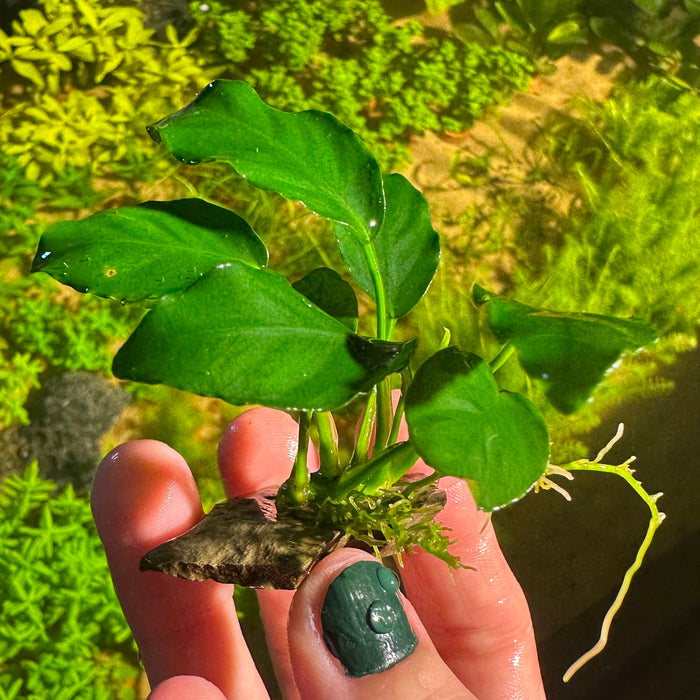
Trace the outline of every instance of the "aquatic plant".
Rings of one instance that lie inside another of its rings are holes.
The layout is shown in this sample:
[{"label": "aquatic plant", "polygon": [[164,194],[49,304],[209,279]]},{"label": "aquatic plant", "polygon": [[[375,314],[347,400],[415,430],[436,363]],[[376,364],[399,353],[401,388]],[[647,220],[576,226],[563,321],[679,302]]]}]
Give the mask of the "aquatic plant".
[{"label": "aquatic plant", "polygon": [[[374,319],[360,318],[355,290],[337,271],[319,267],[291,284],[267,267],[268,251],[249,224],[231,211],[198,199],[153,202],[98,213],[83,220],[56,223],[43,234],[33,266],[80,291],[146,307],[147,314],[113,359],[115,376],[150,383],[162,383],[236,404],[262,404],[298,414],[299,448],[290,477],[275,496],[277,519],[267,519],[265,562],[241,566],[236,553],[241,546],[254,553],[258,542],[229,533],[240,499],[217,505],[192,531],[145,554],[141,566],[195,579],[204,577],[256,586],[296,587],[314,560],[352,538],[377,552],[401,553],[419,545],[454,566],[467,565],[448,552],[449,539],[433,519],[442,502],[434,484],[441,475],[465,478],[479,507],[489,512],[519,499],[535,485],[550,486],[549,436],[541,413],[524,394],[500,390],[496,373],[512,354],[558,410],[569,414],[580,407],[622,352],[653,342],[656,331],[644,321],[589,314],[556,313],[503,298],[475,285],[472,296],[501,347],[490,361],[450,344],[448,332],[440,349],[418,367],[410,366],[417,340],[392,340],[397,320],[410,312],[429,286],[438,265],[439,243],[424,197],[400,174],[386,175],[356,135],[327,112],[284,113],[270,107],[244,82],[219,80],[209,84],[190,105],[148,127],[149,134],[185,163],[224,160],[256,187],[276,191],[330,220],[349,277],[374,303]],[[332,413],[362,395],[365,407],[351,458],[340,460]],[[314,542],[292,563],[285,545],[290,527]],[[315,424],[321,468],[312,476],[306,468],[311,424]],[[405,476],[420,456],[435,472],[416,481]],[[401,380],[401,398],[395,407],[391,395],[393,378]],[[599,461],[566,465],[571,469],[599,469]],[[410,438],[399,439],[399,425],[405,414]],[[218,541],[214,552],[197,544],[203,539]],[[273,561],[272,542],[282,559]]]},{"label": "aquatic plant", "polygon": [[[697,87],[700,76],[700,66],[694,41],[700,27],[700,4],[695,0],[621,0],[611,3],[600,0],[484,0],[473,3],[461,3],[454,10],[457,31],[465,40],[504,44],[536,59],[544,57],[557,58],[577,46],[594,45],[600,41],[619,47],[633,57],[642,73],[650,71],[662,74],[682,85]],[[551,68],[545,60],[537,62],[540,69]]]},{"label": "aquatic plant", "polygon": [[158,160],[138,124],[142,124],[154,111],[168,111],[181,102],[206,80],[201,64],[190,48],[196,37],[196,30],[179,39],[171,27],[164,42],[154,41],[152,31],[144,26],[143,15],[137,8],[107,5],[96,0],[42,0],[41,9],[22,10],[11,34],[0,33],[0,70],[5,80],[22,85],[21,99],[7,95],[0,121],[0,132],[5,154],[15,157],[28,179],[38,182],[45,188],[71,170],[83,171],[83,182],[118,175],[131,181],[158,177]]},{"label": "aquatic plant", "polygon": [[0,486],[0,566],[4,574],[0,579],[0,695],[4,698],[84,697],[126,700],[136,698],[135,681],[139,672],[132,637],[113,589],[105,556],[92,519],[89,500],[76,495],[71,487],[58,491],[53,483],[40,479],[35,462],[21,475],[9,475]]},{"label": "aquatic plant", "polygon": [[25,277],[45,219],[95,205],[118,191],[132,197],[140,182],[155,179],[171,171],[173,166],[153,149],[152,143],[139,125],[151,114],[172,109],[206,79],[199,63],[189,50],[194,34],[181,40],[170,31],[165,42],[156,42],[137,8],[108,5],[92,0],[44,1],[38,7],[22,11],[9,34],[0,31],[0,74],[19,89],[3,91],[0,130],[3,147],[0,157],[0,276],[3,286],[0,316],[0,427],[26,420],[25,400],[45,369],[86,369],[106,372],[109,366],[108,345],[124,336],[135,318],[133,308],[107,309],[83,299],[72,298],[69,311],[55,303],[51,286],[35,285],[28,291]]},{"label": "aquatic plant", "polygon": [[643,82],[629,82],[621,86],[602,105],[589,101],[578,102],[578,117],[563,119],[547,131],[546,144],[552,166],[562,179],[577,181],[578,202],[560,239],[545,242],[541,264],[534,261],[522,283],[530,300],[547,298],[548,303],[569,305],[600,313],[638,314],[653,322],[664,336],[679,333],[694,337],[700,315],[700,292],[696,281],[700,267],[698,223],[700,215],[695,192],[700,184],[698,157],[700,101],[699,97],[655,76]]},{"label": "aquatic plant", "polygon": [[463,131],[489,107],[527,84],[532,68],[526,59],[499,46],[486,47],[463,42],[446,32],[427,31],[416,21],[394,23],[378,0],[344,0],[334,3],[332,13],[324,0],[265,0],[261,2],[192,2],[192,11],[202,30],[195,48],[206,52],[212,65],[226,68],[222,76],[242,79],[252,85],[272,106],[291,111],[313,108],[332,112],[370,145],[383,166],[392,168],[409,159],[408,138],[424,131]]}]

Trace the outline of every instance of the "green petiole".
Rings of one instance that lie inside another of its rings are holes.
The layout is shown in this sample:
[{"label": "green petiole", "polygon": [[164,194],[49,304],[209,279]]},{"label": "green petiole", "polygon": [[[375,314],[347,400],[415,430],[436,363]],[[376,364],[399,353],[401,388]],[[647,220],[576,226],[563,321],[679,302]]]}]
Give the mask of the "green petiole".
[{"label": "green petiole", "polygon": [[364,462],[368,459],[377,405],[377,387],[374,387],[369,395],[363,416],[359,428],[353,456],[351,460],[351,467]]},{"label": "green petiole", "polygon": [[309,485],[308,457],[309,430],[311,415],[308,411],[301,411],[299,418],[299,428],[297,452],[290,477],[281,485],[278,495],[278,504],[303,505],[308,499],[310,490]]},{"label": "green petiole", "polygon": [[406,441],[387,448],[364,464],[343,475],[338,484],[335,498],[344,499],[353,491],[360,491],[370,494],[375,493],[383,488],[388,488],[401,478],[411,467],[418,460],[419,456],[410,442]]},{"label": "green petiole", "polygon": [[491,369],[494,374],[504,365],[515,351],[515,346],[510,342],[506,342],[501,348],[495,357],[493,358],[489,364]]},{"label": "green petiole", "polygon": [[336,432],[332,414],[324,411],[325,412],[315,412],[315,416],[319,440],[319,449],[320,471],[323,476],[329,478],[336,478],[340,472]]}]

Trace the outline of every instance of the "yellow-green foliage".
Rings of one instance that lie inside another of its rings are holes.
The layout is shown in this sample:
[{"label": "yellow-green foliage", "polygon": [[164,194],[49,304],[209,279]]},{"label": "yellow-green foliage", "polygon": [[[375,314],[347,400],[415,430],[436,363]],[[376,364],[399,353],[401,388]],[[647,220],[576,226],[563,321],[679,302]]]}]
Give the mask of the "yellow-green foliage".
[{"label": "yellow-green foliage", "polygon": [[28,9],[20,12],[20,19],[13,23],[13,32],[9,36],[0,30],[0,62],[8,61],[15,73],[26,78],[38,88],[56,94],[70,87],[84,89],[113,80],[123,83],[141,83],[145,79],[151,84],[161,79],[186,83],[196,72],[196,66],[185,50],[196,37],[192,33],[180,42],[172,28],[168,32],[168,43],[160,44],[152,40],[153,31],[144,26],[143,15],[136,7],[114,6],[110,3],[97,0],[41,0],[42,9]]},{"label": "yellow-green foliage", "polygon": [[[0,69],[4,80],[22,86],[19,99],[12,103],[7,99],[0,121],[0,137],[5,155],[16,156],[27,178],[46,186],[68,168],[85,168],[92,178],[116,174],[135,179],[155,178],[166,166],[158,150],[146,134],[144,125],[184,104],[213,77],[189,49],[196,36],[194,32],[180,40],[170,27],[165,42],[153,41],[153,32],[144,26],[142,13],[135,7],[114,6],[94,0],[43,0],[41,9],[24,10],[9,36],[0,30]],[[162,168],[154,167],[160,160]]]},{"label": "yellow-green foliage", "polygon": [[43,368],[43,364],[29,353],[18,353],[6,354],[7,344],[4,339],[0,336],[0,384],[3,388],[3,396],[0,402],[0,429],[15,422],[27,423],[28,418],[24,403],[31,389],[39,387],[39,376]]},{"label": "yellow-green foliage", "polygon": [[59,492],[53,482],[41,479],[35,462],[21,475],[10,475],[0,485],[0,670],[0,697],[36,700],[51,698],[91,698],[102,700],[133,700],[138,672],[135,645],[113,589],[105,556],[91,514],[89,500],[76,494],[71,487]]}]

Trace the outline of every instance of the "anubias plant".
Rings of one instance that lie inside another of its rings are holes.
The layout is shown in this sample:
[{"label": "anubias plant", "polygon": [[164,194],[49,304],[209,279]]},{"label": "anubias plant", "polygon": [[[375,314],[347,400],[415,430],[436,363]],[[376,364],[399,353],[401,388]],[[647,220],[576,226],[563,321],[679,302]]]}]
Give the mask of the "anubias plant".
[{"label": "anubias plant", "polygon": [[[191,104],[147,128],[150,135],[186,164],[224,160],[252,184],[304,203],[308,209],[330,220],[349,277],[373,300],[374,317],[360,325],[355,287],[334,270],[318,268],[291,284],[267,266],[268,250],[248,224],[235,213],[203,200],[156,201],[100,212],[84,220],[57,222],[42,236],[33,266],[80,291],[143,306],[148,311],[114,359],[113,372],[118,378],[169,385],[237,404],[259,404],[298,413],[299,449],[291,475],[276,493],[217,505],[194,530],[147,553],[141,565],[189,578],[209,578],[255,586],[296,587],[316,560],[332,549],[352,542],[383,554],[405,552],[418,544],[456,567],[462,563],[448,551],[449,540],[433,517],[445,502],[435,482],[446,474],[467,480],[479,508],[490,512],[523,497],[538,482],[548,486],[549,435],[541,413],[525,395],[500,390],[495,373],[509,355],[516,352],[525,371],[541,384],[552,403],[563,412],[576,411],[623,352],[653,342],[656,331],[643,321],[541,310],[475,288],[474,294],[503,350],[489,360],[461,350],[444,339],[441,349],[417,367],[412,361],[418,340],[394,341],[397,322],[423,297],[439,262],[439,241],[424,197],[401,174],[384,174],[359,138],[332,115],[317,111],[287,113],[271,108],[244,82],[215,80]],[[340,460],[332,413],[360,396],[364,404],[351,458]],[[317,440],[321,469],[310,475],[306,465],[309,435]],[[431,475],[406,474],[420,457],[435,470]],[[405,415],[409,439],[399,439],[399,425]],[[394,405],[391,391],[400,384],[400,400]]]}]

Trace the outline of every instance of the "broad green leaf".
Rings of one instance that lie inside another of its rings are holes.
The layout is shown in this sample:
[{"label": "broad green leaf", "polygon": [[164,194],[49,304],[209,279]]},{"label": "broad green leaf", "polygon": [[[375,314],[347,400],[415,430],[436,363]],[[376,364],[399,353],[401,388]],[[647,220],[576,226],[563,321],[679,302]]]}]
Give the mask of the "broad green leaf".
[{"label": "broad green leaf", "polygon": [[182,291],[217,265],[235,260],[243,261],[256,266],[264,266],[267,261],[267,250],[262,242],[243,219],[230,211],[199,199],[185,199],[166,202],[147,202],[138,206],[104,211],[82,220],[57,222],[42,236],[31,271],[44,271],[59,281],[80,291],[128,302],[152,301],[165,295]]},{"label": "broad green leaf", "polygon": [[355,294],[351,286],[336,272],[329,268],[319,268],[312,271],[303,278],[293,283],[293,288],[326,313],[334,318],[351,330],[355,332],[358,326],[358,306]]},{"label": "broad green leaf", "polygon": [[474,294],[477,303],[488,303],[488,324],[500,342],[511,341],[517,350],[521,365],[530,376],[541,381],[549,401],[562,413],[573,413],[586,401],[609,369],[626,350],[635,350],[656,341],[657,332],[649,323],[635,319],[623,319],[601,315],[581,313],[559,313],[528,306],[491,295],[480,287],[475,287]]},{"label": "broad green leaf", "polygon": [[[439,258],[439,237],[432,225],[428,205],[422,194],[401,174],[392,174],[384,177],[384,187],[386,203],[386,213],[383,225],[371,242],[377,258],[380,273],[384,283],[388,312],[392,318],[398,318],[409,312],[425,293],[436,271]],[[373,281],[361,245],[345,226],[336,224],[334,228],[342,256],[356,281],[372,298],[376,298]]]},{"label": "broad green leaf", "polygon": [[522,497],[543,474],[549,458],[549,438],[543,418],[531,402],[520,394],[500,391],[487,363],[476,355],[461,352],[457,347],[449,347],[435,354],[420,367],[407,393],[405,410],[411,441],[426,463],[442,474],[468,479],[478,507],[485,510],[496,509]]},{"label": "broad green leaf", "polygon": [[116,377],[151,383],[162,383],[206,396],[218,397],[237,405],[254,403],[282,409],[331,410],[339,407],[392,372],[399,371],[406,365],[415,347],[415,342],[403,343],[371,342],[353,333],[309,302],[276,273],[238,262],[215,268],[181,294],[172,298],[165,297],[149,312],[115,357],[112,369]]},{"label": "broad green leaf", "polygon": [[330,114],[318,111],[287,113],[271,108],[263,102],[248,84],[238,81],[216,80],[206,86],[191,104],[149,127],[149,134],[157,141],[162,141],[176,158],[192,164],[210,161],[226,161],[253,184],[261,188],[275,191],[292,200],[299,200],[319,215],[350,225],[362,240],[369,240],[381,224],[384,216],[384,204],[380,170],[376,161],[355,134]]}]

